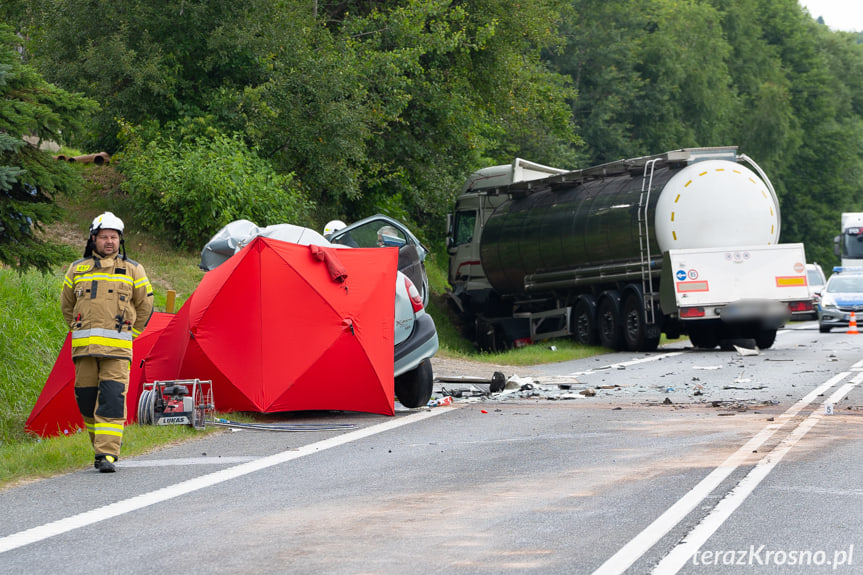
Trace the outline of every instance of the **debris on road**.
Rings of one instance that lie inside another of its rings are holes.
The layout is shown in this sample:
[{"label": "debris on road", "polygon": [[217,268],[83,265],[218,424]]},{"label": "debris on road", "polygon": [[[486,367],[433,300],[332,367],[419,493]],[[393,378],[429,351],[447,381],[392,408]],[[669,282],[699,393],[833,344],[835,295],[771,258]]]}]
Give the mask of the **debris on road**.
[{"label": "debris on road", "polygon": [[506,376],[501,372],[495,371],[490,379],[472,376],[452,376],[436,377],[434,381],[442,383],[483,384],[489,385],[489,392],[496,393],[502,391],[506,382]]},{"label": "debris on road", "polygon": [[760,355],[760,351],[757,349],[751,349],[738,346],[734,344],[734,347],[740,356],[753,356]]},{"label": "debris on road", "polygon": [[[769,398],[770,389],[758,375],[761,371],[753,362],[767,360],[751,358],[761,355],[760,350],[739,346],[739,350],[730,357],[728,363],[689,365],[682,370],[664,373],[649,380],[617,376],[612,370],[623,368],[632,362],[592,366],[589,370],[565,375],[549,375],[533,373],[526,375],[505,375],[501,367],[519,369],[514,366],[496,366],[491,377],[482,373],[483,365],[469,362],[459,363],[453,360],[446,360],[447,369],[438,371],[435,381],[435,397],[450,396],[457,403],[473,403],[517,401],[526,399],[556,401],[572,400],[627,401],[648,405],[672,405],[677,408],[693,405],[705,405],[709,407],[713,401],[720,401],[724,405],[746,404],[750,406],[761,405]],[[732,368],[724,384],[711,377],[712,383],[707,385],[689,370],[718,370]],[[593,374],[599,378],[586,382],[579,377]]]}]

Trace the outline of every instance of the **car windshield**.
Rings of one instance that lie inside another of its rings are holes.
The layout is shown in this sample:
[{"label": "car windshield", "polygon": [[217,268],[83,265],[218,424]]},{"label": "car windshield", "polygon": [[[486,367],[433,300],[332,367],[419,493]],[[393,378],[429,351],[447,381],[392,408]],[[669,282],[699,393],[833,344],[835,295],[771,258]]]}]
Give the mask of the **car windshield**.
[{"label": "car windshield", "polygon": [[863,293],[863,275],[857,276],[835,277],[828,282],[826,291],[830,293],[847,293],[851,292],[856,293]]},{"label": "car windshield", "polygon": [[843,248],[843,257],[850,258],[863,258],[863,228],[857,227],[847,229],[844,235]]}]

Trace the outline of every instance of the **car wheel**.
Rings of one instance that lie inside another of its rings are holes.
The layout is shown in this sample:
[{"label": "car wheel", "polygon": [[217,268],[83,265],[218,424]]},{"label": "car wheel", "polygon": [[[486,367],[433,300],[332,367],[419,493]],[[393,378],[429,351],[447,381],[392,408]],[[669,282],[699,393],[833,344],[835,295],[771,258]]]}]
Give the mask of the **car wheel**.
[{"label": "car wheel", "polygon": [[820,333],[829,333],[832,327],[825,325],[821,324],[823,325],[819,325],[819,329]]},{"label": "car wheel", "polygon": [[428,404],[433,391],[433,373],[430,360],[426,360],[416,368],[395,378],[395,394],[398,399],[405,407],[412,408],[420,407]]}]

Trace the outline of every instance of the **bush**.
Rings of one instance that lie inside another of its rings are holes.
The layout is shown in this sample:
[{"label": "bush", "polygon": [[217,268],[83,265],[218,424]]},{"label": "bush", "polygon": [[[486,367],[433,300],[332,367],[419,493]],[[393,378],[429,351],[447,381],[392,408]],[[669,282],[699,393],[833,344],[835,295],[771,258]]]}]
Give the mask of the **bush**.
[{"label": "bush", "polygon": [[141,223],[150,230],[165,232],[180,245],[192,248],[201,246],[221,228],[234,220],[247,219],[262,226],[280,223],[304,224],[309,218],[313,205],[294,181],[293,174],[279,174],[252,149],[248,148],[238,136],[215,135],[179,142],[171,138],[160,137],[145,143],[132,133],[118,167],[127,176],[122,189],[129,194]]}]

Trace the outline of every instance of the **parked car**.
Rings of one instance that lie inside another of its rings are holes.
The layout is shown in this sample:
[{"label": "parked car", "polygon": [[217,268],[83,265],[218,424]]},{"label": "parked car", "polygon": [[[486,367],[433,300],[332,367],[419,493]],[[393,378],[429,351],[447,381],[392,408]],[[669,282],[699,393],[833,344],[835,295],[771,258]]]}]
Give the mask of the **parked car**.
[{"label": "parked car", "polygon": [[[348,249],[352,247],[377,246],[377,232],[381,227],[390,226],[385,241],[399,247],[399,259],[395,290],[394,356],[395,396],[406,407],[413,408],[427,405],[433,390],[433,372],[430,359],[438,352],[439,342],[433,318],[424,310],[427,300],[428,282],[423,261],[428,252],[402,223],[385,216],[375,216],[346,227],[338,236],[342,241],[332,243],[319,233],[311,229],[290,224],[281,224],[260,228],[245,219],[231,222],[211,238],[202,251],[201,268],[205,270],[214,269],[258,236],[262,236],[303,245],[317,245]],[[353,235],[352,230],[360,241],[353,245],[347,241],[347,234]],[[373,243],[369,244],[369,237],[374,238]]]},{"label": "parked car", "polygon": [[848,327],[852,312],[856,315],[863,312],[863,271],[838,271],[831,275],[823,289],[819,294],[818,315],[820,333],[828,333],[832,328],[841,327]]},{"label": "parked car", "polygon": [[822,291],[826,283],[826,277],[821,267],[818,263],[813,263],[811,264],[806,264],[806,270],[808,286],[809,286],[810,295],[817,297],[817,294]]},{"label": "parked car", "polygon": [[812,309],[803,309],[802,307],[796,310],[792,309],[791,319],[795,320],[814,320],[818,319],[818,306],[819,294],[823,289],[826,282],[824,273],[820,265],[816,263],[805,264],[807,283],[812,304]]}]

